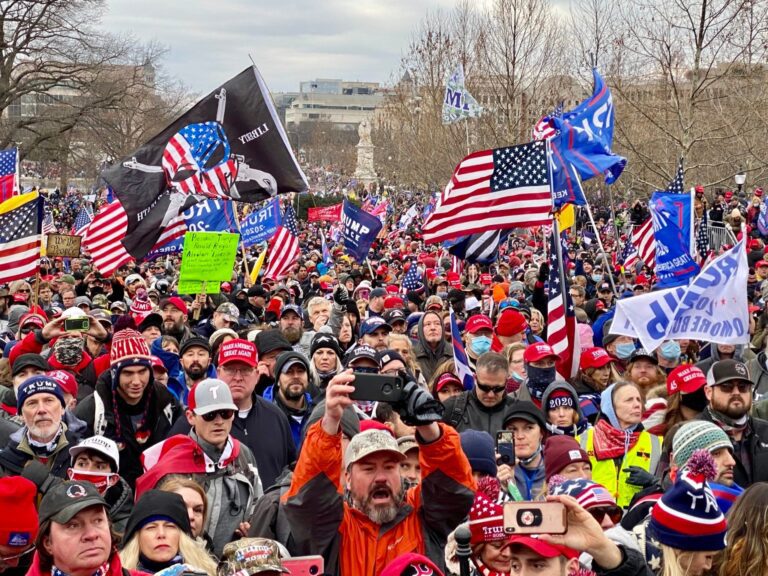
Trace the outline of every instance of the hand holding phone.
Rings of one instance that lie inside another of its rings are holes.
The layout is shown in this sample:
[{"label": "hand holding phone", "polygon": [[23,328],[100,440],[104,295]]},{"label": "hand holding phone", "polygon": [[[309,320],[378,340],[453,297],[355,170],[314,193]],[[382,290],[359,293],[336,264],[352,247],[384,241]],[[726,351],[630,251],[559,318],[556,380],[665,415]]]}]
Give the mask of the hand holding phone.
[{"label": "hand holding phone", "polygon": [[394,403],[399,401],[402,397],[404,386],[404,382],[401,377],[395,376],[376,374],[362,373],[354,372],[355,379],[352,384],[356,390],[349,395],[350,398],[357,400],[384,402]]},{"label": "hand holding phone", "polygon": [[514,432],[507,430],[501,430],[496,432],[496,452],[499,456],[499,462],[496,464],[505,464],[510,466],[514,466],[516,461],[515,456],[515,447]]},{"label": "hand holding phone", "polygon": [[565,505],[559,502],[536,502],[522,501],[520,502],[509,502],[504,505],[503,519],[505,533],[517,535],[540,534],[565,534],[567,530],[567,511]]}]

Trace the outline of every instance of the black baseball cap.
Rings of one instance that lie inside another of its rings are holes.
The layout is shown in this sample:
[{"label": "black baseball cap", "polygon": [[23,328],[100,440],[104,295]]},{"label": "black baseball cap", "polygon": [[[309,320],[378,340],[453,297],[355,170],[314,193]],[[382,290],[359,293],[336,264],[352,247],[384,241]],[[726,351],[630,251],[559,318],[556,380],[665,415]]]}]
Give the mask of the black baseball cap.
[{"label": "black baseball cap", "polygon": [[732,359],[725,359],[713,363],[711,368],[707,374],[707,386],[716,386],[731,381],[743,381],[752,384],[746,364],[742,362]]},{"label": "black baseball cap", "polygon": [[274,373],[277,377],[292,366],[297,363],[302,365],[308,373],[309,371],[309,363],[306,357],[302,353],[294,351],[286,351],[277,356]]},{"label": "black baseball cap", "polygon": [[639,359],[646,359],[653,363],[653,364],[658,365],[658,358],[653,354],[649,352],[643,348],[639,348],[632,352],[630,358],[630,362],[633,362]]},{"label": "black baseball cap", "polygon": [[79,512],[92,506],[100,505],[106,508],[107,504],[96,488],[95,484],[90,482],[66,481],[52,487],[47,491],[40,504],[39,511],[39,520],[41,524],[48,519],[60,524],[64,524],[68,522]]},{"label": "black baseball cap", "polygon": [[384,313],[383,316],[384,320],[391,326],[399,322],[406,323],[406,319],[405,315],[403,311],[399,309],[393,309]]},{"label": "black baseball cap", "polygon": [[369,359],[378,365],[377,353],[373,347],[367,345],[361,344],[349,351],[344,358],[344,365],[347,367],[361,359]]},{"label": "black baseball cap", "polygon": [[25,368],[30,367],[34,367],[39,369],[42,371],[48,371],[52,369],[44,357],[38,354],[30,353],[26,353],[18,356],[14,361],[12,365],[12,376],[15,376]]},{"label": "black baseball cap", "polygon": [[179,352],[179,356],[183,356],[185,352],[191,348],[195,347],[199,347],[205,349],[210,355],[211,351],[211,347],[208,339],[203,338],[198,336],[194,336],[184,340],[180,347]]},{"label": "black baseball cap", "polygon": [[268,297],[268,292],[264,287],[260,285],[255,285],[248,289],[247,294],[248,297]]}]

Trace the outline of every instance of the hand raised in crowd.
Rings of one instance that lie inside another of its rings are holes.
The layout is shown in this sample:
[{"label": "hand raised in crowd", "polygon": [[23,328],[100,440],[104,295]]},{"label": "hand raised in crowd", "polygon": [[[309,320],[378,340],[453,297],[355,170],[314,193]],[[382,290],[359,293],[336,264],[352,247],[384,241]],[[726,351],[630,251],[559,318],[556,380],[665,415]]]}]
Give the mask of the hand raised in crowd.
[{"label": "hand raised in crowd", "polygon": [[334,302],[340,305],[344,306],[349,299],[349,293],[346,287],[340,284],[334,289],[333,296]]},{"label": "hand raised in crowd", "polygon": [[348,395],[355,391],[353,384],[355,377],[351,369],[347,369],[330,380],[326,390],[326,395],[325,414],[322,425],[326,433],[334,435],[338,433],[339,428],[344,409],[352,405],[353,401]]}]

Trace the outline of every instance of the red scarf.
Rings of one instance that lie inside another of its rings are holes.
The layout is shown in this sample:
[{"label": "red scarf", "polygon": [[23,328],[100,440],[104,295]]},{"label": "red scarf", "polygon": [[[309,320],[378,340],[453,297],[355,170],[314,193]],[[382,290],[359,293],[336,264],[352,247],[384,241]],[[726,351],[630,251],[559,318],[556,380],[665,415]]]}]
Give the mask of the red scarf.
[{"label": "red scarf", "polygon": [[593,447],[595,454],[596,460],[604,460],[622,457],[632,449],[638,441],[641,431],[627,432],[619,430],[610,425],[608,421],[601,419],[597,421],[594,428],[593,439]]}]

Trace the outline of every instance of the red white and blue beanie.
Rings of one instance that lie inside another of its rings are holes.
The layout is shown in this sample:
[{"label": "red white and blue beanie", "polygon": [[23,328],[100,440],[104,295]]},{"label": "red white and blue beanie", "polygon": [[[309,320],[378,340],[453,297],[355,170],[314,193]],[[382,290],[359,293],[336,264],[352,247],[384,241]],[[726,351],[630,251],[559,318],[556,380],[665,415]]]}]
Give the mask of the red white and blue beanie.
[{"label": "red white and blue beanie", "polygon": [[650,527],[655,537],[660,543],[680,550],[691,551],[717,551],[726,548],[726,520],[707,481],[715,477],[716,469],[712,457],[707,450],[697,450],[690,459],[687,467],[672,486],[654,506],[651,512]]},{"label": "red white and blue beanie", "polygon": [[115,333],[112,340],[112,344],[110,352],[110,361],[113,379],[113,384],[117,385],[117,378],[120,372],[124,367],[131,366],[145,366],[151,369],[152,363],[152,358],[146,342],[143,336],[135,330],[127,328]]}]

